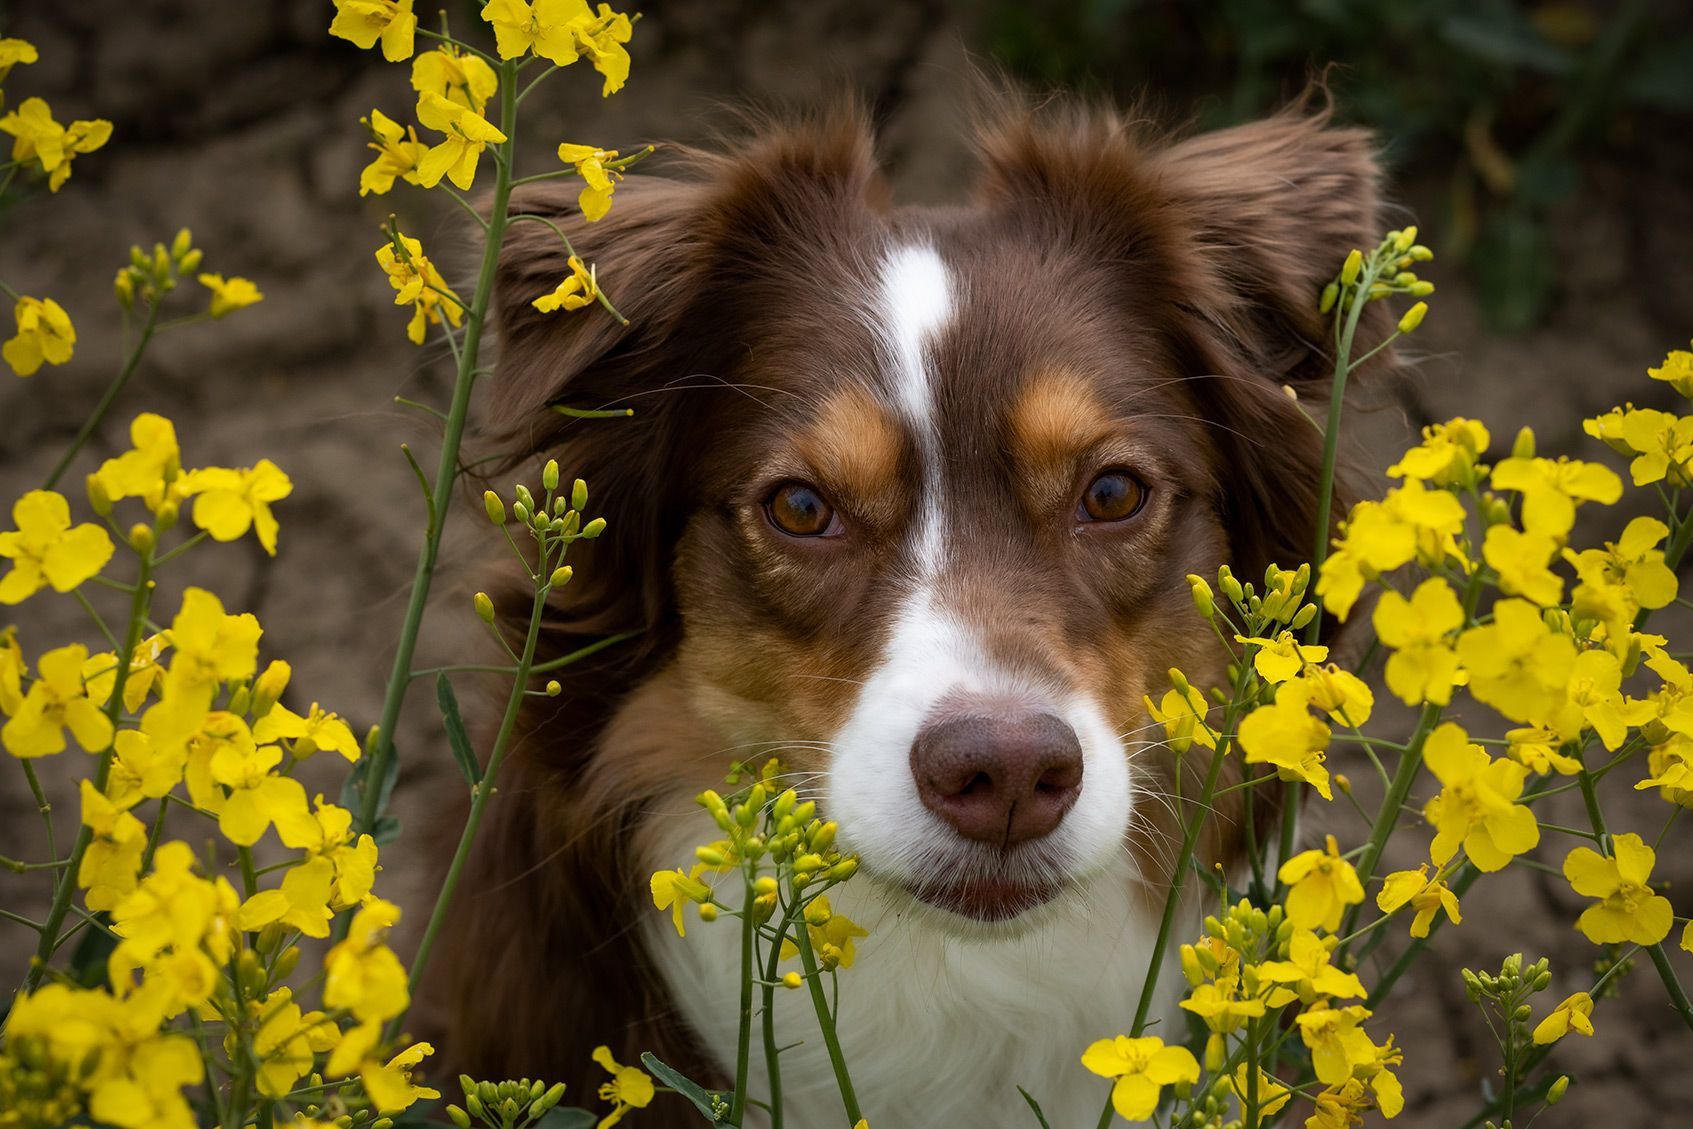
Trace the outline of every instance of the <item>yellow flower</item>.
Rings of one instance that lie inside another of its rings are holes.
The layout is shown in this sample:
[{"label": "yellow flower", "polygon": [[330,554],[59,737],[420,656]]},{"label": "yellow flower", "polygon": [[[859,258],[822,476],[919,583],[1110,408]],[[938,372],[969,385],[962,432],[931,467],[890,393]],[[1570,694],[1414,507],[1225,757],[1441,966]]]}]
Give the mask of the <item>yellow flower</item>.
[{"label": "yellow flower", "polygon": [[[357,911],[345,940],[333,947],[325,956],[324,1007],[331,1009],[347,1009],[362,1023],[379,1024],[403,1012],[410,1002],[405,969],[384,942],[387,933],[400,918],[399,907],[380,899],[371,899]],[[348,1071],[336,1071],[332,1064],[328,1072],[344,1074]]]},{"label": "yellow flower", "polygon": [[1614,639],[1626,636],[1639,609],[1663,609],[1675,600],[1680,585],[1674,572],[1667,567],[1663,551],[1656,548],[1669,534],[1668,526],[1652,517],[1633,518],[1616,543],[1607,543],[1603,549],[1590,549],[1577,552],[1565,549],[1563,557],[1574,566],[1581,582],[1573,593],[1572,614],[1579,618],[1600,619]]},{"label": "yellow flower", "polygon": [[1425,806],[1424,815],[1438,830],[1429,852],[1435,864],[1442,867],[1454,856],[1460,844],[1476,868],[1489,873],[1503,868],[1514,856],[1527,852],[1539,842],[1539,827],[1530,809],[1515,802],[1522,792],[1527,770],[1522,765],[1507,759],[1492,760],[1481,746],[1469,743],[1467,732],[1449,721],[1436,728],[1424,742],[1424,762],[1443,787]]},{"label": "yellow flower", "polygon": [[1454,924],[1461,923],[1460,902],[1438,872],[1433,880],[1428,878],[1426,864],[1413,871],[1401,871],[1388,874],[1377,897],[1378,908],[1391,915],[1409,903],[1415,911],[1409,933],[1413,938],[1426,938],[1435,917],[1443,910]]},{"label": "yellow flower", "polygon": [[[270,773],[281,761],[283,750],[273,745],[252,748],[251,737],[224,742],[213,754],[210,761],[211,778],[229,789],[229,795],[219,811],[219,828],[226,838],[240,846],[250,846],[257,842],[272,823],[282,821],[306,812],[306,798],[303,786],[292,778],[275,776]],[[241,723],[230,715],[235,724]]]},{"label": "yellow flower", "polygon": [[417,108],[418,120],[424,127],[446,134],[446,139],[432,147],[418,165],[418,183],[425,188],[435,187],[444,175],[462,190],[468,190],[473,182],[480,155],[489,143],[502,143],[507,139],[505,134],[475,111],[433,92],[421,94]]},{"label": "yellow flower", "polygon": [[320,1012],[303,1013],[287,987],[280,987],[262,1000],[251,1000],[248,1006],[258,1024],[252,1038],[252,1051],[259,1064],[257,1075],[258,1089],[262,1095],[274,1098],[285,1096],[312,1067],[315,1052],[333,1048],[337,1027]]},{"label": "yellow flower", "polygon": [[37,677],[11,717],[0,730],[0,741],[12,756],[25,759],[60,753],[66,746],[64,732],[67,728],[86,751],[101,753],[112,743],[113,727],[106,715],[87,697],[81,671],[88,652],[81,644],[73,644],[50,651],[39,657]]},{"label": "yellow flower", "polygon": [[17,38],[0,38],[0,82],[4,80],[16,64],[32,64],[38,61],[39,55],[37,48],[28,41]]},{"label": "yellow flower", "polygon": [[1298,644],[1290,631],[1283,630],[1275,639],[1235,635],[1236,642],[1257,647],[1253,659],[1254,667],[1260,677],[1272,684],[1279,684],[1297,676],[1310,664],[1324,662],[1329,654],[1327,646]]},{"label": "yellow flower", "polygon": [[336,752],[349,762],[356,762],[361,754],[361,749],[349,726],[335,714],[321,709],[314,701],[304,717],[277,704],[254,727],[255,740],[263,744],[285,739],[292,742],[290,749],[296,759],[303,760],[324,749]]},{"label": "yellow flower", "polygon": [[1324,850],[1306,850],[1287,860],[1278,871],[1278,879],[1290,887],[1286,900],[1287,917],[1297,929],[1333,931],[1338,929],[1346,907],[1363,902],[1364,890],[1352,865],[1340,855],[1335,837],[1327,835]]},{"label": "yellow flower", "polygon": [[1630,467],[1632,481],[1637,486],[1668,480],[1671,485],[1686,485],[1693,462],[1693,416],[1683,417],[1652,409],[1635,409],[1631,407],[1583,423],[1586,431],[1623,453],[1635,455]]},{"label": "yellow flower", "polygon": [[197,276],[197,281],[212,292],[209,310],[210,316],[215,319],[221,318],[234,311],[256,304],[263,299],[263,295],[252,281],[238,276],[225,279],[222,274],[202,273]]},{"label": "yellow flower", "polygon": [[605,164],[618,158],[618,150],[606,150],[587,145],[564,143],[558,146],[558,156],[561,162],[573,165],[577,173],[584,179],[585,185],[578,198],[579,207],[586,221],[594,222],[602,218],[610,209],[615,188],[614,171],[607,168]]},{"label": "yellow flower", "polygon": [[679,869],[655,872],[650,878],[650,889],[655,907],[660,910],[671,909],[674,925],[679,936],[685,936],[683,912],[684,906],[689,901],[702,904],[709,900],[711,895],[711,889],[697,879],[699,875],[705,868],[702,863],[694,867],[691,872],[685,873]]},{"label": "yellow flower", "polygon": [[1673,910],[1667,898],[1654,894],[1648,884],[1656,853],[1637,834],[1626,833],[1612,838],[1613,857],[1605,857],[1587,847],[1574,848],[1564,860],[1563,873],[1577,894],[1600,900],[1583,911],[1575,927],[1595,944],[1614,944],[1626,941],[1642,945],[1655,945],[1667,936],[1673,923]]},{"label": "yellow flower", "polygon": [[184,495],[195,497],[193,516],[195,524],[220,542],[235,541],[252,528],[267,554],[275,556],[278,524],[269,506],[293,493],[288,475],[268,459],[261,459],[254,467],[242,469],[214,467],[194,470],[184,476],[180,487]]},{"label": "yellow flower", "polygon": [[360,1069],[360,1078],[375,1107],[381,1113],[394,1113],[405,1109],[418,1100],[432,1100],[441,1096],[437,1090],[414,1083],[412,1077],[414,1070],[426,1056],[434,1053],[433,1045],[420,1041],[395,1055],[385,1064],[379,1067],[373,1062],[365,1062]]},{"label": "yellow flower", "polygon": [[1491,484],[1498,489],[1518,491],[1522,496],[1522,525],[1526,532],[1561,540],[1573,529],[1576,507],[1582,501],[1594,501],[1607,505],[1615,503],[1621,496],[1621,481],[1615,473],[1602,465],[1578,460],[1512,457],[1499,462],[1490,476]]},{"label": "yellow flower", "polygon": [[1667,742],[1653,747],[1648,756],[1648,777],[1633,785],[1636,791],[1657,786],[1661,797],[1668,802],[1684,807],[1693,807],[1693,741],[1683,734],[1674,732]]},{"label": "yellow flower", "polygon": [[1461,666],[1470,674],[1470,695],[1514,721],[1528,722],[1551,713],[1564,699],[1565,685],[1576,659],[1576,647],[1569,637],[1548,627],[1537,608],[1522,599],[1502,599],[1494,605],[1494,622],[1466,630],[1458,638],[1456,649]]},{"label": "yellow flower", "polygon": [[[855,939],[869,936],[869,932],[845,916],[834,912],[827,896],[819,896],[806,907],[805,916],[809,939],[824,968],[851,968],[856,958]],[[780,959],[791,959],[798,955],[798,946],[792,941],[784,938]]]},{"label": "yellow flower", "polygon": [[[1651,379],[1667,383],[1684,397],[1693,398],[1693,353],[1686,350],[1672,350],[1659,367],[1647,369],[1648,374]],[[0,47],[4,46],[5,41],[0,41]]]},{"label": "yellow flower", "polygon": [[170,717],[184,727],[181,738],[198,729],[219,683],[250,679],[256,670],[258,645],[262,630],[256,618],[249,613],[228,616],[216,594],[192,586],[184,591],[181,606],[169,629],[169,639],[176,652],[165,677],[161,701],[144,715],[143,728],[159,739],[162,730],[148,727],[146,719],[159,712],[158,722]]},{"label": "yellow flower", "polygon": [[1574,775],[1580,771],[1580,762],[1559,752],[1561,743],[1556,733],[1541,727],[1527,727],[1509,730],[1506,734],[1508,756],[1534,773],[1555,772],[1562,775]]},{"label": "yellow flower", "polygon": [[1679,944],[1682,949],[1693,954],[1693,921],[1689,921],[1688,925],[1684,929]]},{"label": "yellow flower", "polygon": [[1280,686],[1273,704],[1259,707],[1245,717],[1239,727],[1238,740],[1248,764],[1272,764],[1282,780],[1302,780],[1314,786],[1324,799],[1332,799],[1329,774],[1324,764],[1324,752],[1331,734],[1329,727],[1310,714],[1308,707],[1310,689],[1302,679]]},{"label": "yellow flower", "polygon": [[105,495],[113,501],[138,496],[156,514],[166,502],[175,504],[181,497],[172,490],[181,470],[180,451],[173,423],[168,419],[153,413],[142,413],[133,420],[130,429],[132,449],[104,462],[95,475]]},{"label": "yellow flower", "polygon": [[1532,1040],[1537,1046],[1556,1043],[1572,1030],[1581,1035],[1591,1037],[1595,1031],[1590,1017],[1593,1009],[1593,1000],[1587,992],[1576,992],[1566,998],[1544,1019],[1533,1029]]},{"label": "yellow flower", "polygon": [[[1155,705],[1149,695],[1143,699],[1149,718],[1164,727],[1167,744],[1174,753],[1186,753],[1195,742],[1207,748],[1216,749],[1216,733],[1204,722],[1209,709],[1202,693],[1182,676],[1177,680],[1177,686],[1165,692],[1159,705]],[[1181,673],[1172,668],[1171,674],[1174,681]]]},{"label": "yellow flower", "polygon": [[125,1129],[193,1129],[197,1122],[181,1088],[199,1083],[204,1073],[200,1053],[192,1037],[160,1034],[135,1046],[130,1052],[124,1071],[99,1082],[90,1093],[89,1111],[97,1121]]},{"label": "yellow flower", "polygon": [[297,929],[308,936],[321,938],[329,935],[330,905],[335,868],[328,858],[312,857],[290,868],[285,872],[279,889],[258,891],[241,906],[236,921],[242,931],[255,932],[275,922]]},{"label": "yellow flower", "polygon": [[306,850],[311,858],[325,858],[334,866],[333,906],[343,907],[362,903],[369,894],[374,881],[378,851],[374,839],[368,834],[360,834],[355,841],[351,833],[352,812],[333,804],[326,804],[321,794],[315,798],[315,811],[296,810],[288,813],[277,824],[278,837],[287,847]]},{"label": "yellow flower", "polygon": [[461,324],[463,307],[456,294],[451,291],[434,265],[424,254],[419,240],[396,232],[403,255],[391,240],[376,251],[376,258],[396,292],[395,305],[413,305],[413,316],[407,328],[408,338],[415,344],[423,344],[428,324],[441,324],[443,316],[455,328]]},{"label": "yellow flower", "polygon": [[71,162],[76,155],[90,153],[105,145],[112,133],[112,123],[103,119],[79,120],[66,127],[53,120],[49,104],[37,96],[22,102],[18,109],[0,118],[0,131],[14,136],[11,159],[20,162],[38,160],[43,171],[48,174],[50,191],[57,192],[71,174]]},{"label": "yellow flower", "polygon": [[583,57],[604,76],[603,97],[615,92],[626,82],[630,61],[624,45],[632,38],[632,22],[627,15],[613,12],[607,4],[599,4],[597,16],[584,0],[489,0],[481,14],[494,28],[497,52],[502,59],[516,58],[531,50],[558,66],[566,66]]},{"label": "yellow flower", "polygon": [[[397,178],[414,185],[419,183],[418,168],[429,147],[418,139],[415,127],[404,127],[375,108],[368,117],[360,120],[373,136],[367,147],[377,152],[377,157],[360,172],[359,195],[385,194],[391,190]],[[419,63],[429,56],[419,57]]]},{"label": "yellow flower", "polygon": [[[1296,927],[1289,941],[1288,960],[1263,961],[1258,967],[1258,976],[1263,982],[1293,986],[1285,992],[1307,1003],[1318,997],[1361,998],[1368,994],[1357,975],[1334,967],[1331,963],[1331,948],[1311,929]],[[1273,1006],[1280,1006],[1290,1001],[1273,994],[1269,1002]]]},{"label": "yellow flower", "polygon": [[1429,490],[1417,479],[1408,479],[1403,486],[1389,492],[1381,501],[1363,501],[1354,506],[1345,523],[1335,551],[1325,563],[1315,591],[1328,609],[1344,620],[1360,593],[1364,582],[1416,559],[1430,568],[1451,560],[1468,565],[1456,542],[1464,527],[1465,511],[1455,496],[1443,490]]},{"label": "yellow flower", "polygon": [[494,70],[479,57],[458,50],[450,45],[443,45],[434,50],[417,56],[412,63],[411,86],[419,94],[434,93],[459,104],[478,115],[483,115],[488,101],[497,90],[498,80]]},{"label": "yellow flower", "polygon": [[1081,1064],[1095,1075],[1115,1079],[1110,1099],[1116,1112],[1130,1122],[1148,1120],[1157,1108],[1163,1087],[1175,1084],[1197,1082],[1200,1072],[1199,1064],[1190,1051],[1180,1046],[1166,1046],[1161,1038],[1153,1036],[1134,1038],[1119,1036],[1093,1042],[1082,1055]]},{"label": "yellow flower", "polygon": [[1439,487],[1471,487],[1477,482],[1477,463],[1491,442],[1489,431],[1482,423],[1460,417],[1443,423],[1426,426],[1422,429],[1423,443],[1406,451],[1399,462],[1387,469],[1389,477],[1415,479]]},{"label": "yellow flower", "polygon": [[[1260,1069],[1257,1082],[1257,1106],[1261,1117],[1272,1118],[1291,1100],[1291,1091],[1276,1078]],[[1248,1093],[1249,1079],[1248,1066],[1242,1065],[1225,1079],[1226,1085],[1243,1107]]]},{"label": "yellow flower", "polygon": [[371,49],[380,39],[383,57],[390,62],[404,61],[412,56],[417,22],[413,9],[413,0],[334,0],[337,11],[328,32],[332,35],[350,41],[362,49]]},{"label": "yellow flower", "polygon": [[17,334],[0,347],[0,355],[19,377],[33,376],[43,363],[62,365],[71,359],[76,341],[75,329],[66,311],[53,299],[39,299],[25,296],[18,299],[14,308]]},{"label": "yellow flower", "polygon": [[[161,631],[139,642],[132,652],[124,687],[123,703],[125,709],[132,713],[138,710],[148,694],[157,688],[165,675],[165,666],[159,661],[170,643]],[[103,652],[86,659],[83,672],[89,698],[103,705],[108,701],[115,684],[119,665],[115,653]]]},{"label": "yellow flower", "polygon": [[79,866],[77,880],[79,886],[86,890],[85,903],[93,911],[111,910],[136,888],[147,836],[147,828],[128,811],[121,810],[84,779],[80,783],[82,805],[81,821],[93,834]]},{"label": "yellow flower", "polygon": [[1384,591],[1373,614],[1373,623],[1382,644],[1394,650],[1386,662],[1385,679],[1389,688],[1409,706],[1427,701],[1439,705],[1449,704],[1454,686],[1463,682],[1456,653],[1446,637],[1463,626],[1464,611],[1448,582],[1435,576],[1422,582],[1407,600],[1394,590]]},{"label": "yellow flower", "polygon": [[144,798],[162,798],[181,782],[187,761],[186,746],[162,746],[154,742],[150,735],[139,730],[125,729],[117,733],[113,744],[114,756],[105,793],[121,806],[130,806]]},{"label": "yellow flower", "polygon": [[591,17],[586,15],[586,4],[573,0],[584,13],[573,20],[570,27],[578,56],[586,59],[603,76],[602,97],[608,97],[625,85],[630,69],[630,58],[625,47],[632,37],[632,21],[627,14],[613,12],[605,2],[597,5],[597,14]]},{"label": "yellow flower", "polygon": [[1563,700],[1540,720],[1566,743],[1576,741],[1588,726],[1596,732],[1607,750],[1615,750],[1625,738],[1630,724],[1639,724],[1653,717],[1654,707],[1648,702],[1628,702],[1620,692],[1622,677],[1621,665],[1615,655],[1602,649],[1580,652],[1571,668],[1564,690]]},{"label": "yellow flower", "polygon": [[1377,1058],[1377,1049],[1360,1025],[1371,1013],[1362,1005],[1351,1005],[1344,1008],[1320,1006],[1306,1009],[1296,1017],[1302,1038],[1311,1051],[1313,1068],[1319,1081],[1328,1086],[1342,1085],[1352,1078],[1355,1067],[1367,1065]]},{"label": "yellow flower", "polygon": [[599,1087],[599,1096],[602,1101],[614,1103],[613,1111],[598,1122],[596,1129],[606,1129],[620,1121],[629,1108],[645,1108],[656,1094],[653,1080],[638,1067],[624,1066],[616,1062],[607,1046],[601,1044],[592,1053],[593,1060],[612,1075],[612,1079]]},{"label": "yellow flower", "polygon": [[1227,1033],[1238,1029],[1246,1020],[1263,1016],[1266,1008],[1265,1001],[1253,998],[1244,998],[1239,995],[1239,977],[1237,975],[1220,982],[1207,982],[1195,986],[1187,998],[1181,1001],[1179,1006],[1199,1016],[1210,1030],[1220,1033]]},{"label": "yellow flower", "polygon": [[107,531],[89,522],[72,527],[67,499],[54,491],[32,490],[21,496],[12,508],[16,530],[0,533],[0,557],[12,559],[12,567],[0,581],[0,604],[17,604],[48,585],[62,594],[73,590],[101,571],[116,550]]},{"label": "yellow flower", "polygon": [[1499,575],[1499,588],[1507,595],[1521,596],[1542,607],[1559,604],[1563,597],[1563,580],[1548,567],[1558,552],[1557,542],[1551,536],[1518,530],[1500,523],[1488,529],[1483,544],[1483,558]]},{"label": "yellow flower", "polygon": [[568,260],[571,273],[552,291],[535,299],[531,305],[540,312],[552,312],[562,309],[567,311],[586,307],[594,302],[598,294],[594,273],[577,256],[571,255]]}]

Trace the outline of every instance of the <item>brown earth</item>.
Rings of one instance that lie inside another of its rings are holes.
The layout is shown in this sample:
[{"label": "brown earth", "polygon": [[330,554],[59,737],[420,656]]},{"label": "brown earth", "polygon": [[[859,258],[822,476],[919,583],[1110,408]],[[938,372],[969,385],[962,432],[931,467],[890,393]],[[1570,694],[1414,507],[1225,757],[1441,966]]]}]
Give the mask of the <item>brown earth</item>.
[{"label": "brown earth", "polygon": [[[296,707],[318,696],[363,729],[378,711],[423,512],[397,444],[409,441],[432,467],[435,434],[427,418],[392,404],[395,395],[440,403],[451,375],[440,351],[408,346],[386,283],[369,259],[389,210],[462,272],[470,269],[459,216],[434,195],[357,198],[361,114],[406,105],[404,73],[325,35],[327,5],[158,0],[144,7],[93,0],[19,12],[6,31],[38,43],[44,59],[8,79],[8,104],[41,93],[63,117],[109,117],[117,133],[106,151],[80,159],[65,191],[8,208],[0,277],[21,293],[55,295],[74,315],[81,335],[74,363],[24,381],[0,375],[0,498],[37,484],[115,368],[118,346],[109,282],[132,242],[151,242],[191,225],[211,269],[253,277],[267,300],[217,326],[193,326],[163,337],[68,481],[123,445],[123,420],[144,409],[176,419],[191,463],[241,463],[269,455],[292,474],[296,492],[282,509],[282,551],[273,565],[251,541],[199,552],[160,596],[165,608],[192,578],[265,623],[267,652],[294,663]],[[1620,400],[1662,401],[1642,370],[1693,334],[1693,159],[1684,145],[1643,146],[1587,169],[1587,187],[1558,212],[1555,235],[1565,276],[1556,310],[1540,330],[1507,340],[1483,328],[1462,277],[1437,261],[1428,273],[1441,287],[1434,314],[1416,339],[1421,363],[1349,426],[1357,465],[1375,474],[1418,424],[1460,413],[1489,421],[1502,443],[1519,424],[1535,426],[1544,451],[1583,450],[1578,419]],[[943,3],[852,5],[839,0],[781,0],[763,5],[650,3],[636,39],[634,78],[626,92],[602,104],[590,75],[559,76],[527,119],[523,150],[532,168],[544,167],[558,138],[630,146],[648,139],[698,140],[726,119],[719,106],[747,97],[804,100],[847,86],[866,92],[884,124],[883,147],[897,192],[912,201],[948,199],[968,180],[960,107],[970,80],[961,31]],[[1596,951],[1569,927],[1578,903],[1559,878],[1516,867],[1471,894],[1462,929],[1448,931],[1384,1009],[1406,1052],[1407,1127],[1462,1125],[1497,1058],[1456,977],[1459,966],[1493,968],[1507,951],[1549,956],[1558,974],[1549,1002],[1580,984]],[[1677,1124],[1693,1048],[1645,963],[1600,1012],[1600,1036],[1561,1045],[1557,1060],[1579,1083],[1541,1125]],[[446,569],[419,663],[459,658],[471,639],[462,605],[482,545],[462,518],[449,530]],[[426,786],[452,771],[426,693],[418,693],[403,727],[399,815],[415,828],[427,825]],[[0,854],[44,858],[38,824],[19,776],[0,780]],[[34,599],[9,615],[29,642],[85,635],[82,613],[65,601]],[[1651,831],[1662,822],[1662,804],[1617,782],[1609,804],[1619,824]],[[431,894],[416,864],[390,856],[384,890],[418,914]],[[42,877],[0,876],[0,903],[38,916],[46,900]],[[44,764],[62,828],[70,824],[78,753]],[[1411,169],[1400,195],[1411,214],[1435,210],[1438,171]],[[0,982],[20,972],[29,950],[19,928],[0,923]],[[1676,888],[1693,879],[1693,853],[1671,838],[1658,872]],[[1340,804],[1311,813],[1310,826],[1356,840],[1357,819]],[[1379,794],[1363,761],[1346,765],[1368,806]],[[1621,516],[1609,513],[1585,530],[1590,539],[1616,532]],[[1557,817],[1580,823],[1579,805],[1563,804]],[[1393,863],[1413,864],[1414,834]]]}]

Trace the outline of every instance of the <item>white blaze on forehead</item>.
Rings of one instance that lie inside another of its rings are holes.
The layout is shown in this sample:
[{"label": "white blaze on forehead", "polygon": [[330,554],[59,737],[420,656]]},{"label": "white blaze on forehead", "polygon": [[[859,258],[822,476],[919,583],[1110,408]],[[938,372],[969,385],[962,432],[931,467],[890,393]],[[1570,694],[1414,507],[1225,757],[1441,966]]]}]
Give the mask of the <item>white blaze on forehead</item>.
[{"label": "white blaze on forehead", "polygon": [[898,402],[922,436],[932,442],[934,424],[931,379],[925,361],[925,346],[952,317],[951,277],[935,248],[922,245],[900,247],[889,254],[882,267],[881,309],[877,312],[887,335],[886,342],[894,366],[893,379]]}]

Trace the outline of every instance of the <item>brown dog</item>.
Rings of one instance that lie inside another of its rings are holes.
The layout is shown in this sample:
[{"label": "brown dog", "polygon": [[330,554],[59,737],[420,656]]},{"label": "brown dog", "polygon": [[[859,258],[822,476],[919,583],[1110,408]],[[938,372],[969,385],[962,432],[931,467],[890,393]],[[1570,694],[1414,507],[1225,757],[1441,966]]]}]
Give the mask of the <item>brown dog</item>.
[{"label": "brown dog", "polygon": [[[543,639],[543,659],[612,631],[641,630],[641,639],[571,671],[565,695],[530,710],[439,963],[451,979],[448,1053],[477,1076],[569,1080],[574,1101],[592,1102],[597,1042],[631,1063],[643,1049],[717,1085],[733,1063],[739,932],[701,925],[680,940],[649,902],[646,879],[717,835],[690,797],[719,782],[731,759],[779,756],[864,866],[834,901],[872,933],[841,985],[840,1036],[875,1129],[1026,1123],[1016,1084],[1039,1096],[1054,1124],[1088,1124],[1101,1100],[1077,1062],[1088,1041],[1123,1031],[1139,994],[1170,875],[1177,762],[1148,726],[1141,698],[1163,691],[1169,666],[1216,685],[1220,652],[1193,614],[1184,574],[1303,562],[1310,552],[1322,438],[1284,387],[1321,401],[1331,362],[1317,295],[1347,250],[1377,238],[1377,169],[1367,136],[1302,107],[1258,123],[1178,141],[1148,139],[1113,114],[1062,107],[1002,115],[981,137],[982,169],[968,203],[942,210],[893,207],[858,114],[769,128],[724,154],[691,154],[677,179],[629,178],[604,222],[583,224],[565,187],[532,188],[515,205],[563,225],[632,324],[626,330],[602,313],[538,314],[529,303],[566,273],[564,248],[543,224],[518,223],[509,234],[499,285],[503,346],[494,428],[516,461],[550,453],[589,482],[610,529],[588,553]],[[803,993],[778,994],[789,1124],[838,1123],[840,1104]],[[627,422],[570,420],[546,408],[634,406]],[[1236,852],[1232,808],[1220,803],[1208,854]],[[698,1115],[659,1103],[643,1123],[691,1125]]]}]

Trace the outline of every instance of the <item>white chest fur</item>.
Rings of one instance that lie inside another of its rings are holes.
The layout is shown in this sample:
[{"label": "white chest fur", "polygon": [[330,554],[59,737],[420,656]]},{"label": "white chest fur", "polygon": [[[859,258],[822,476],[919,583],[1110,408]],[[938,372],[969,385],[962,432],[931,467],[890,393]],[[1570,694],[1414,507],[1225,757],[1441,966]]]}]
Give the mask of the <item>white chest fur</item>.
[{"label": "white chest fur", "polygon": [[[1102,1106],[1108,1085],[1080,1067],[1079,1056],[1092,1040],[1128,1032],[1157,932],[1157,913],[1133,893],[1130,874],[1106,872],[1021,920],[1015,930],[983,928],[978,936],[963,935],[934,912],[861,876],[832,894],[835,908],[870,930],[853,967],[840,973],[839,1035],[863,1113],[874,1129],[994,1129],[1036,1125],[1016,1087],[1037,1097],[1053,1126],[1092,1125]],[[691,921],[687,938],[677,938],[667,916],[655,914],[645,937],[687,1022],[728,1071],[735,1058],[739,1004],[739,928],[728,918],[708,926]],[[798,1129],[845,1125],[843,1110],[807,991],[779,989],[776,996],[777,1045],[799,1043],[780,1056],[787,1125]],[[686,864],[694,844],[715,838],[715,828],[704,819],[681,821],[655,844],[654,867]],[[1171,962],[1162,975],[1152,1015],[1163,1017],[1148,1033],[1181,1029],[1181,1012],[1174,1008],[1181,978]],[[768,1093],[756,1015],[751,1070],[755,1097]],[[740,899],[725,884],[721,898],[732,905]]]}]

